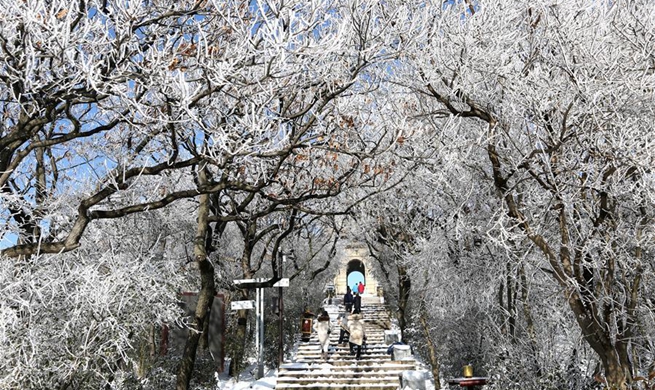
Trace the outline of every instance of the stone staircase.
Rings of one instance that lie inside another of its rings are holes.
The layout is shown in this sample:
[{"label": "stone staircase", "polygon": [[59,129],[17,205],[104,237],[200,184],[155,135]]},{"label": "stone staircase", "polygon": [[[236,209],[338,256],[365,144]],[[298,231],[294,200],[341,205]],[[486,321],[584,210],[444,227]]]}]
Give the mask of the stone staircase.
[{"label": "stone staircase", "polygon": [[314,332],[308,342],[300,342],[296,353],[291,362],[287,362],[280,367],[277,379],[276,390],[298,389],[313,390],[396,390],[400,385],[400,376],[403,371],[416,369],[417,362],[412,358],[394,361],[387,352],[388,346],[385,342],[384,331],[391,328],[391,322],[385,306],[379,303],[379,298],[363,295],[362,311],[367,339],[367,348],[362,351],[361,359],[357,360],[349,352],[349,347],[337,345],[340,331],[336,322],[339,314],[344,310],[342,305],[326,307],[334,327],[330,337],[330,348],[327,361],[322,358],[317,336]]}]

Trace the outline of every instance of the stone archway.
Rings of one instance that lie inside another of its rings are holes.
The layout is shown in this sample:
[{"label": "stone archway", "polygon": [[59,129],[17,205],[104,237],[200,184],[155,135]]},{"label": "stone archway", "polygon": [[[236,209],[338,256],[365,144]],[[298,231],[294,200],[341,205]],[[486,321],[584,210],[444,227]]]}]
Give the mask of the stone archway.
[{"label": "stone archway", "polygon": [[[367,284],[366,279],[366,267],[363,261],[359,259],[353,259],[348,262],[346,268],[346,286],[352,287],[361,281],[365,285]],[[354,289],[353,292],[357,292]]]},{"label": "stone archway", "polygon": [[[333,280],[338,295],[342,295],[346,293],[346,289],[349,284],[348,277],[358,273],[362,274],[359,279],[365,284],[365,291],[364,295],[375,295],[377,291],[378,283],[375,277],[374,273],[372,258],[366,245],[356,242],[348,242],[339,246],[336,256],[335,255],[338,265],[338,271]],[[349,285],[352,289],[352,284]]]}]

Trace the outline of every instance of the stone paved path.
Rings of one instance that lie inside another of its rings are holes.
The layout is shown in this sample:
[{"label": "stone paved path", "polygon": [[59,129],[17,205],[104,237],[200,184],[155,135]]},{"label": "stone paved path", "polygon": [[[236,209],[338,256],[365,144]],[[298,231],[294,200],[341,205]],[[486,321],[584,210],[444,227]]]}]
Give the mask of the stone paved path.
[{"label": "stone paved path", "polygon": [[329,314],[333,322],[333,330],[330,336],[330,350],[327,361],[322,358],[317,337],[314,332],[309,342],[300,342],[293,360],[284,363],[278,372],[276,390],[300,389],[310,390],[396,390],[400,384],[399,377],[404,370],[415,370],[417,362],[412,358],[395,361],[386,353],[389,346],[384,341],[384,331],[390,329],[391,323],[386,306],[380,304],[378,297],[364,296],[362,310],[367,338],[367,347],[360,360],[356,360],[354,355],[350,355],[348,346],[337,346],[339,334],[337,322],[339,312],[343,311],[343,306],[330,306]]}]

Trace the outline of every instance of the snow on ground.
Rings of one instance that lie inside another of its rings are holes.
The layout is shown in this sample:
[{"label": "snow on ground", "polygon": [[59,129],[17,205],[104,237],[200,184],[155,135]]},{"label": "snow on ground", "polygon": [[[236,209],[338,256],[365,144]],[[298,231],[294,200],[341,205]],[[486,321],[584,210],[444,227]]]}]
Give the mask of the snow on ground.
[{"label": "snow on ground", "polygon": [[277,381],[277,370],[275,369],[265,370],[264,378],[256,379],[253,375],[257,370],[257,365],[251,365],[241,374],[240,374],[238,379],[230,377],[226,374],[221,374],[216,376],[217,381],[216,390],[248,390],[252,389],[257,390],[270,390],[275,388]]},{"label": "snow on ground", "polygon": [[[275,389],[277,382],[277,369],[272,369],[268,370],[263,378],[256,380],[252,373],[256,372],[256,365],[252,365],[241,374],[238,381],[234,378],[229,377],[227,374],[216,375],[217,383],[215,390],[268,390]],[[326,363],[309,365],[305,363],[285,363],[283,368],[290,369],[296,369],[303,370],[311,368],[313,373],[323,373],[330,374],[332,365]],[[425,381],[425,390],[435,390],[435,385],[431,376]],[[446,380],[442,379],[441,384],[442,388],[447,388],[448,385]],[[355,385],[352,387],[367,387],[368,385],[363,384],[361,385]]]}]

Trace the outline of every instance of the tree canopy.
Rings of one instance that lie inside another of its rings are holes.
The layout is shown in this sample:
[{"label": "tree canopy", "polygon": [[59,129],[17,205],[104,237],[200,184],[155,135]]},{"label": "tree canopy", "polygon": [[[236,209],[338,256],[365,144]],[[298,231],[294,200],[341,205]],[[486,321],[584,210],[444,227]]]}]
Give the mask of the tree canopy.
[{"label": "tree canopy", "polygon": [[[654,167],[653,122],[655,6],[648,1],[429,1],[419,2],[358,0],[274,1],[80,1],[6,0],[0,10],[0,213],[3,222],[0,321],[1,358],[9,364],[0,369],[0,385],[25,388],[93,388],[125,382],[134,370],[142,380],[158,373],[139,362],[137,345],[181,314],[175,303],[180,290],[197,290],[200,297],[182,361],[173,372],[179,389],[190,387],[198,348],[202,349],[212,300],[218,290],[246,299],[251,292],[234,288],[231,279],[281,275],[281,255],[293,247],[297,254],[287,271],[306,288],[335,270],[331,262],[342,240],[366,241],[394,294],[402,329],[422,342],[437,377],[468,357],[496,374],[496,387],[508,389],[522,377],[522,388],[592,387],[594,380],[613,390],[647,385],[655,359],[653,339]],[[248,314],[241,312],[234,330],[238,346],[230,353],[243,357]],[[452,319],[452,314],[476,318],[463,330]],[[484,348],[464,338],[465,331],[487,339]]]}]

